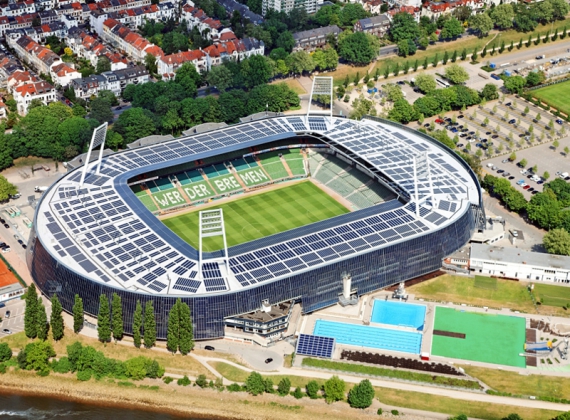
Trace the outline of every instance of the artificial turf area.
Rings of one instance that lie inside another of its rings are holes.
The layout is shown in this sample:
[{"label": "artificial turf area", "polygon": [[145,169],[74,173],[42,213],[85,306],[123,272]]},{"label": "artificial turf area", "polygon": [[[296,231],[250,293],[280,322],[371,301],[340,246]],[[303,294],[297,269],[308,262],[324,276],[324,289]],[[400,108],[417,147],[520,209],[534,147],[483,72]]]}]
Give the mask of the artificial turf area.
[{"label": "artificial turf area", "polygon": [[[221,208],[223,212],[228,246],[232,246],[337,216],[350,212],[345,207],[309,181],[299,183],[263,193],[244,197],[215,206],[209,206],[208,209]],[[199,220],[199,212],[203,207],[195,211],[163,220],[163,223],[185,241],[197,249],[199,244],[198,224]],[[203,251],[213,251],[223,248],[221,237],[204,238],[203,245]]]},{"label": "artificial turf area", "polygon": [[557,108],[561,111],[566,114],[570,114],[570,104],[567,99],[570,95],[570,81],[560,83],[556,84],[532,91],[532,95],[543,100],[553,106]]},{"label": "artificial turf area", "polygon": [[433,334],[432,354],[439,356],[519,367],[526,367],[525,358],[518,355],[524,351],[526,319],[519,317],[460,311],[452,308],[436,307],[434,330],[438,330],[465,334],[465,338],[460,338],[437,335]]}]

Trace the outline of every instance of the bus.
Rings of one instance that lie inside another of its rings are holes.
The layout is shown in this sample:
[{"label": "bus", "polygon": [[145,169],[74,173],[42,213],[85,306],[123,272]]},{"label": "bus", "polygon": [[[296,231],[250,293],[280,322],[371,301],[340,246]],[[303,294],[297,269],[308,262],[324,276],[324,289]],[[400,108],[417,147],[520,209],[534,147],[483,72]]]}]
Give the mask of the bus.
[{"label": "bus", "polygon": [[436,78],[436,82],[443,87],[446,88],[450,87],[450,83],[448,83],[448,82],[438,78]]}]

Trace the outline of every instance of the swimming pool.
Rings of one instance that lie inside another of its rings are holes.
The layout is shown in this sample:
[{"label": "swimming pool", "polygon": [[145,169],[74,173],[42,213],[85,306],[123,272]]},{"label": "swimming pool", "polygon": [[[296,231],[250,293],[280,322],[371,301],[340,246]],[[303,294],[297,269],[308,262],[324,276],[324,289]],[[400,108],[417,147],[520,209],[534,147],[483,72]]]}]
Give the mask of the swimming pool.
[{"label": "swimming pool", "polygon": [[335,338],[337,343],[358,346],[410,353],[419,354],[421,349],[422,334],[414,332],[396,330],[369,326],[343,323],[324,320],[317,320],[312,334],[316,335]]},{"label": "swimming pool", "polygon": [[412,327],[418,330],[423,330],[424,321],[425,321],[426,306],[422,305],[405,303],[394,301],[387,301],[376,299],[374,303],[371,319],[371,322],[400,326]]}]

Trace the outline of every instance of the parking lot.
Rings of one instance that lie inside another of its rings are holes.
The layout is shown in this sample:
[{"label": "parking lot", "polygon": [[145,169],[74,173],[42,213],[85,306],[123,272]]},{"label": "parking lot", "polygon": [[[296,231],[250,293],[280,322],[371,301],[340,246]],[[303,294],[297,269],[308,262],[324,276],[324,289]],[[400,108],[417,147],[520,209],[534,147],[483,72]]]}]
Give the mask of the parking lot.
[{"label": "parking lot", "polygon": [[[10,301],[6,302],[6,306],[0,309],[1,322],[0,325],[0,338],[8,334],[5,331],[6,329],[10,331],[11,334],[15,334],[24,330],[24,321],[25,301],[20,299],[15,299]],[[6,318],[6,312],[10,312],[9,318]]]}]

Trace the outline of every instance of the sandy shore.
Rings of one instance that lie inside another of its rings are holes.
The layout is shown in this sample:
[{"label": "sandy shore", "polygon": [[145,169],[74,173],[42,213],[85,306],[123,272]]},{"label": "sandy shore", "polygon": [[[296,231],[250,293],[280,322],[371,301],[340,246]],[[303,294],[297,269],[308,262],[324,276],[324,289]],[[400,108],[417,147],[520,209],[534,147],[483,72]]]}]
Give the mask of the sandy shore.
[{"label": "sandy shore", "polygon": [[345,403],[336,403],[328,406],[323,400],[311,400],[307,398],[297,400],[292,397],[282,397],[267,394],[255,397],[242,392],[237,393],[223,392],[190,386],[184,387],[179,386],[174,382],[168,385],[158,380],[143,380],[135,385],[158,385],[160,390],[152,390],[119,386],[117,380],[104,379],[100,381],[91,380],[87,382],[78,381],[73,375],[60,375],[52,374],[47,377],[39,377],[34,372],[20,371],[10,371],[0,376],[0,392],[15,394],[38,395],[99,405],[139,409],[160,412],[180,416],[191,416],[198,418],[233,420],[249,419],[253,420],[274,418],[300,419],[326,418],[330,420],[359,419],[369,418],[377,415],[375,405],[366,410],[353,410]]}]

